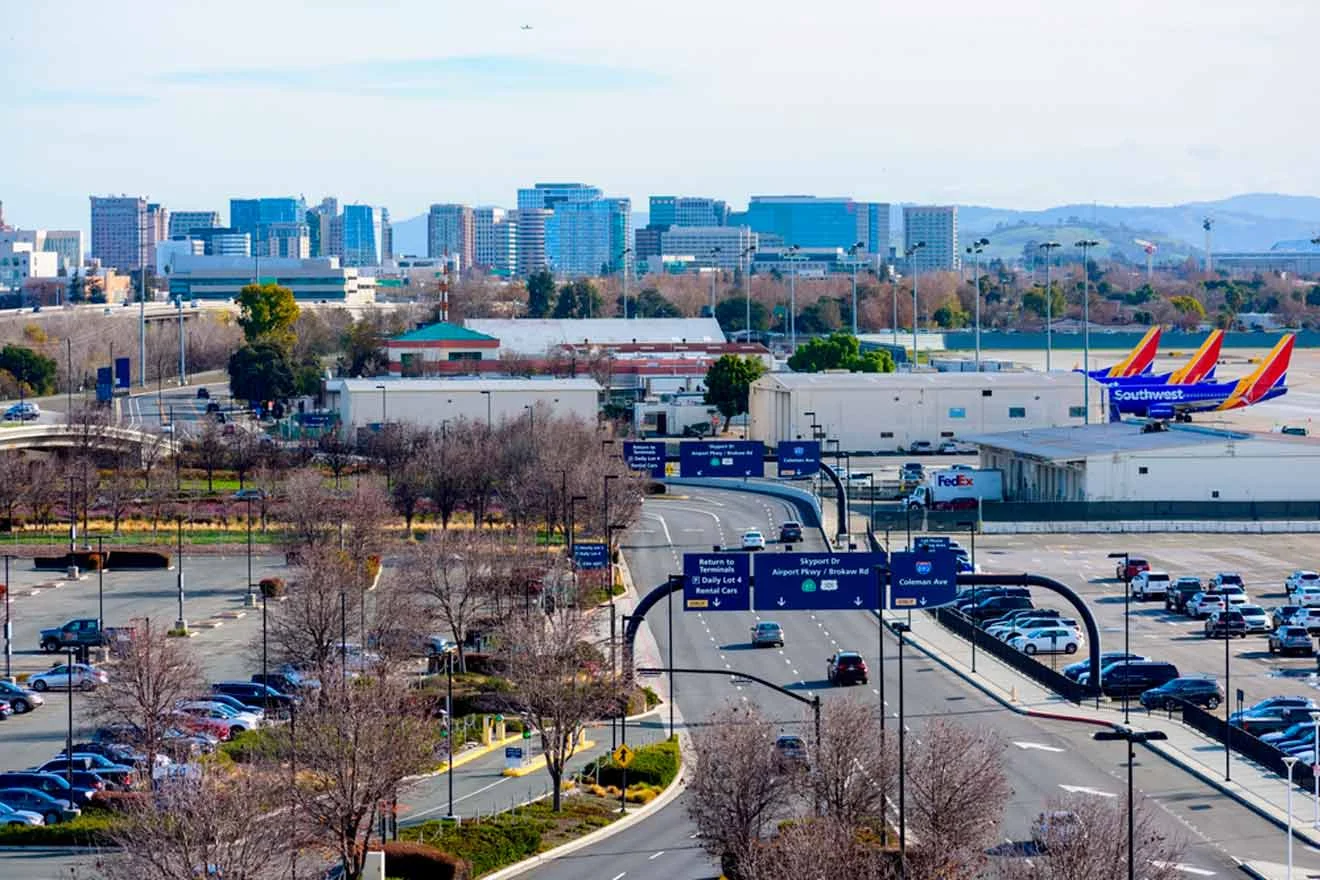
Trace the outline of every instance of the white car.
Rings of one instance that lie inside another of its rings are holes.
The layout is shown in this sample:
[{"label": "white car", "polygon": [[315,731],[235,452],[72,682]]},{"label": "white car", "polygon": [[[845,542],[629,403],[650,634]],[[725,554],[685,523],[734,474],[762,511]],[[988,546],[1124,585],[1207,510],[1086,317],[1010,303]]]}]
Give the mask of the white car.
[{"label": "white car", "polygon": [[765,550],[766,543],[765,538],[761,531],[754,529],[749,529],[744,532],[742,536],[742,549],[750,551]]},{"label": "white car", "polygon": [[1138,573],[1131,581],[1132,596],[1133,600],[1142,601],[1155,598],[1162,598],[1167,595],[1171,582],[1171,578],[1167,572],[1150,570],[1146,570]]},{"label": "white car", "polygon": [[1249,604],[1250,600],[1245,590],[1241,585],[1229,584],[1225,584],[1214,591],[1227,597],[1230,608],[1239,608],[1244,605]]},{"label": "white car", "polygon": [[948,440],[941,443],[939,449],[939,454],[974,454],[978,452],[978,447],[970,444],[954,440]]},{"label": "white car", "polygon": [[1272,631],[1271,618],[1260,605],[1245,604],[1236,608],[1244,616],[1248,633],[1268,633]]},{"label": "white car", "polygon": [[1215,611],[1225,610],[1227,604],[1223,595],[1217,593],[1201,592],[1192,596],[1186,603],[1187,614],[1195,618],[1205,618]]},{"label": "white car", "polygon": [[1032,630],[1010,640],[1008,644],[1014,648],[1029,655],[1040,653],[1058,653],[1073,654],[1077,652],[1081,641],[1073,630],[1058,625]]},{"label": "white car", "polygon": [[1021,618],[1009,625],[999,625],[987,631],[993,634],[1002,641],[1008,642],[1015,636],[1041,628],[1062,628],[1071,630],[1076,638],[1081,639],[1081,629],[1077,620],[1073,618]]},{"label": "white car", "polygon": [[205,702],[185,702],[176,707],[181,711],[191,716],[216,720],[228,723],[232,736],[244,730],[255,730],[260,726],[260,722],[255,715],[248,713],[241,713],[224,704]]},{"label": "white car", "polygon": [[1245,592],[1245,585],[1241,575],[1235,572],[1219,572],[1212,577],[1207,585],[1207,589],[1221,589],[1227,586],[1236,586],[1242,588]]},{"label": "white car", "polygon": [[1320,607],[1320,585],[1301,585],[1289,592],[1289,600],[1291,604],[1307,607]]},{"label": "white car", "polygon": [[73,688],[86,691],[91,690],[99,685],[108,683],[108,676],[105,671],[87,664],[58,664],[45,672],[30,676],[26,685],[39,692],[54,690],[61,690],[69,688],[71,678]]},{"label": "white car", "polygon": [[1320,573],[1309,570],[1295,570],[1286,578],[1285,585],[1286,591],[1290,594],[1299,588],[1305,586],[1320,587]]},{"label": "white car", "polygon": [[0,826],[8,827],[31,826],[39,826],[44,825],[44,818],[40,813],[13,808],[6,804],[0,802]]}]

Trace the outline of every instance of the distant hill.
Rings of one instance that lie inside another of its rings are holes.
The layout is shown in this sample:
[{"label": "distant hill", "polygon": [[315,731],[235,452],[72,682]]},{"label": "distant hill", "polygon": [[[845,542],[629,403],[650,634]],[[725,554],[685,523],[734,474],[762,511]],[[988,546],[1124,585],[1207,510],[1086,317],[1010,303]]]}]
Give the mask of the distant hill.
[{"label": "distant hill", "polygon": [[[1080,260],[1081,254],[1075,243],[1082,240],[1095,240],[1101,244],[1090,251],[1090,256],[1102,262],[1112,260],[1125,261],[1144,267],[1146,256],[1143,247],[1134,243],[1136,238],[1151,241],[1159,247],[1155,259],[1156,266],[1180,262],[1200,254],[1198,250],[1180,240],[1150,232],[1143,233],[1102,223],[1066,223],[1054,225],[1041,225],[1037,223],[1022,223],[1017,225],[1003,226],[985,232],[975,231],[977,236],[984,234],[992,242],[984,251],[982,261],[998,258],[1010,262],[1021,260],[1024,265],[1031,265],[1033,255],[1039,255],[1038,244],[1052,240],[1059,242],[1063,247],[1054,252],[1055,259],[1065,261]],[[960,241],[971,241],[973,233],[960,230]],[[1030,253],[1025,249],[1028,244],[1034,245]]]},{"label": "distant hill", "polygon": [[1320,233],[1320,198],[1271,194],[1244,194],[1216,201],[1196,202],[1164,207],[1069,204],[1038,211],[1021,211],[979,206],[959,206],[960,237],[971,238],[973,234],[994,238],[995,227],[1028,225],[1050,227],[1065,223],[1101,224],[1116,230],[1126,237],[1159,238],[1175,239],[1190,247],[1192,253],[1200,253],[1204,246],[1203,218],[1210,217],[1214,222],[1212,246],[1215,251],[1266,250],[1282,240],[1308,240]]}]

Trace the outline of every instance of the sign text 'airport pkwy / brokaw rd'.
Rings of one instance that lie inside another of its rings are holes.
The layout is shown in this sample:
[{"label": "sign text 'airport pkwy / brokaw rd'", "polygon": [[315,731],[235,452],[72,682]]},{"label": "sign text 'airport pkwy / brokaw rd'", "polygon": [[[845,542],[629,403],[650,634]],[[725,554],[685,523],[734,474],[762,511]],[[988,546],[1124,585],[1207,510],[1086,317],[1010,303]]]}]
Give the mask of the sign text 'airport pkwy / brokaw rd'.
[{"label": "sign text 'airport pkwy / brokaw rd'", "polygon": [[850,553],[768,553],[756,555],[754,565],[755,585],[754,608],[759,611],[880,609],[880,576],[876,568],[884,569],[886,559],[880,553],[854,552]]},{"label": "sign text 'airport pkwy / brokaw rd'", "polygon": [[698,554],[690,553],[683,556],[684,575],[683,610],[710,611],[749,611],[751,606],[750,573],[749,555],[745,554]]}]

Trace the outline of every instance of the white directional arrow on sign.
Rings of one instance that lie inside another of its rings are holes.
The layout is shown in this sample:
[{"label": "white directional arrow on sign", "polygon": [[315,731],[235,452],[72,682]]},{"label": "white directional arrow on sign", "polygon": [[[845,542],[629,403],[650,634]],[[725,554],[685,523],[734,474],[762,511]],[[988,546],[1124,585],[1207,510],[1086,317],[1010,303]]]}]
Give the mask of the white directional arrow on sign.
[{"label": "white directional arrow on sign", "polygon": [[713,607],[718,608],[720,607],[721,601],[719,598],[714,598],[712,602]]},{"label": "white directional arrow on sign", "polygon": [[776,604],[780,607],[787,605],[785,600],[782,596],[778,599]]},{"label": "white directional arrow on sign", "polygon": [[862,606],[862,601],[861,597],[856,597],[853,604],[858,607]]},{"label": "white directional arrow on sign", "polygon": [[1056,753],[1061,753],[1065,751],[1063,748],[1032,742],[1026,742],[1014,741],[1014,745],[1023,750],[1038,750]]},{"label": "white directional arrow on sign", "polygon": [[1085,786],[1076,786],[1061,784],[1058,786],[1064,790],[1071,793],[1089,794],[1095,796],[1111,798],[1117,796],[1112,793]]}]

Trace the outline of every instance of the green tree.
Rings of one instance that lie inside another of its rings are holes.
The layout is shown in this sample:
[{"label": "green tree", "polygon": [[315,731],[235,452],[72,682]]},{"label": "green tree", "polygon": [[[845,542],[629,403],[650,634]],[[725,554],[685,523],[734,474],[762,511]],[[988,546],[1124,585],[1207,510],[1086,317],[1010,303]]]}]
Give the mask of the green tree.
[{"label": "green tree", "polygon": [[1172,297],[1169,301],[1172,306],[1179,314],[1193,316],[1199,319],[1204,319],[1206,315],[1205,309],[1201,302],[1195,298],[1189,295],[1181,295]]},{"label": "green tree", "polygon": [[[1043,318],[1047,313],[1045,291],[1042,286],[1036,286],[1022,294],[1022,304],[1024,309]],[[1066,299],[1057,285],[1051,283],[1049,313],[1051,318],[1056,320],[1064,316],[1066,309]]]},{"label": "green tree", "polygon": [[956,298],[950,298],[935,310],[932,316],[934,320],[941,328],[948,329],[963,327],[969,323],[969,316]]},{"label": "green tree", "polygon": [[381,328],[373,321],[365,318],[354,322],[347,328],[341,339],[343,354],[340,359],[341,369],[352,377],[375,376],[388,371],[388,357],[385,345],[386,340]]},{"label": "green tree", "polygon": [[278,402],[289,398],[295,390],[295,378],[288,354],[284,346],[276,342],[267,340],[245,345],[232,354],[228,363],[231,393],[235,397],[255,404],[269,401]]},{"label": "green tree", "polygon": [[796,322],[796,329],[798,333],[823,333],[837,331],[843,326],[844,315],[838,300],[830,298],[823,298],[817,302],[804,308],[799,312]]},{"label": "green tree", "polygon": [[[715,316],[723,330],[728,333],[744,330],[747,317],[747,303],[744,297],[730,297],[719,302],[716,307]],[[759,302],[752,300],[750,307],[751,329],[755,331],[766,331],[769,327],[769,315],[765,306]]]},{"label": "green tree", "polygon": [[76,267],[72,275],[69,280],[67,300],[72,303],[78,303],[84,301],[86,292],[84,281],[78,269]]},{"label": "green tree", "polygon": [[238,321],[248,343],[269,339],[286,346],[292,345],[294,324],[298,318],[299,310],[291,290],[274,284],[248,284],[241,289],[237,299],[240,310]]},{"label": "green tree", "polygon": [[1320,285],[1315,285],[1305,294],[1305,302],[1308,307],[1313,307],[1320,306]]},{"label": "green tree", "polygon": [[859,340],[846,332],[836,332],[827,337],[813,339],[800,346],[788,362],[789,367],[796,372],[816,372],[839,369],[854,372],[891,372],[895,369],[891,354],[882,350],[861,352]]},{"label": "green tree", "polygon": [[704,401],[708,405],[715,406],[725,419],[725,430],[733,417],[748,412],[749,385],[766,372],[764,364],[757,358],[749,357],[745,358],[734,355],[722,355],[708,370],[705,380],[706,389]]},{"label": "green tree", "polygon": [[8,373],[26,388],[26,393],[38,396],[54,393],[57,389],[56,383],[57,365],[55,360],[22,346],[7,344],[0,351],[0,371]]},{"label": "green tree", "polygon": [[561,286],[552,317],[558,319],[586,318],[602,316],[603,301],[598,290],[593,283],[585,279],[579,279]]},{"label": "green tree", "polygon": [[[673,318],[682,317],[681,311],[655,288],[644,288],[638,293],[629,297],[627,304],[627,317],[654,318]],[[623,313],[623,299],[621,295],[618,301],[620,305],[620,313]]]},{"label": "green tree", "polygon": [[529,276],[527,280],[528,302],[527,316],[533,318],[544,318],[550,315],[555,294],[555,285],[553,275],[547,270],[541,270]]}]

